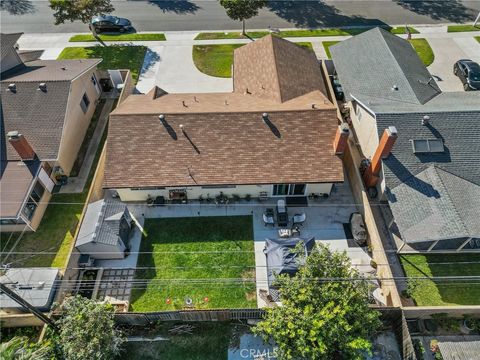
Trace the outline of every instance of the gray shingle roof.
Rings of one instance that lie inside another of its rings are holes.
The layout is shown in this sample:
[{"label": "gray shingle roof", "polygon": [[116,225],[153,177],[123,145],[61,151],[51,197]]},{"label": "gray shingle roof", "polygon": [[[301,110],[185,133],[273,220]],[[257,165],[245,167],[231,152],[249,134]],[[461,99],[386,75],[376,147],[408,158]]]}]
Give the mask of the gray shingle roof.
[{"label": "gray shingle roof", "polygon": [[[0,135],[4,137],[10,131],[18,131],[23,134],[34,150],[40,160],[57,159],[63,130],[70,90],[71,81],[75,78],[96,65],[101,60],[85,60],[81,62],[75,60],[53,61],[35,61],[27,63],[24,67],[17,67],[2,75],[0,86],[4,128],[5,133]],[[19,160],[19,156],[12,146],[6,141],[7,160]],[[15,92],[9,91],[7,86],[13,82],[17,88]],[[46,91],[38,91],[40,82],[46,83]]]},{"label": "gray shingle roof", "polygon": [[473,360],[478,358],[480,351],[480,341],[477,339],[473,339],[469,341],[439,341],[438,345],[444,360]]},{"label": "gray shingle roof", "polygon": [[[338,76],[348,98],[350,94],[357,96],[362,95],[375,98],[379,101],[396,101],[413,104],[423,104],[440,93],[440,90],[428,71],[409,42],[381,28],[375,28],[332,46],[330,50]],[[398,90],[393,90],[395,85]]]},{"label": "gray shingle roof", "polygon": [[88,205],[76,242],[76,247],[87,243],[94,242],[109,245],[115,245],[119,242],[120,224],[123,217],[126,217],[127,221],[130,221],[131,219],[127,206],[122,202],[110,200],[106,201],[102,199]]},{"label": "gray shingle roof", "polygon": [[0,36],[0,62],[12,51],[14,46],[23,33],[15,33],[7,34],[1,33]]},{"label": "gray shingle roof", "polygon": [[404,241],[410,242],[430,240],[438,240],[458,238],[480,237],[480,224],[478,220],[480,216],[480,186],[474,184],[438,168],[434,165],[431,165],[415,176],[413,175],[400,185],[392,189],[387,190],[387,195],[394,218]]}]

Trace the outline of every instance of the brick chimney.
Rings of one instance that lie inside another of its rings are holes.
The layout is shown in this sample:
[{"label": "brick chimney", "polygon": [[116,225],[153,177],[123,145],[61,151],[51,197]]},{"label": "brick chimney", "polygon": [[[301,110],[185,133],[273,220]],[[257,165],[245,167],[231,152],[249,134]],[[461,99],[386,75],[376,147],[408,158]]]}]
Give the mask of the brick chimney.
[{"label": "brick chimney", "polygon": [[28,142],[24,136],[17,131],[9,131],[7,135],[9,142],[14,148],[17,152],[20,157],[23,161],[34,160],[35,156],[35,152]]},{"label": "brick chimney", "polygon": [[334,152],[336,155],[340,155],[344,153],[347,146],[347,143],[349,135],[349,129],[347,124],[342,124],[342,125],[338,127],[336,133],[333,144]]},{"label": "brick chimney", "polygon": [[397,129],[393,126],[388,127],[390,128],[385,129],[375,153],[369,166],[365,171],[363,178],[365,184],[367,188],[375,187],[378,181],[381,168],[381,160],[388,158],[397,138]]}]

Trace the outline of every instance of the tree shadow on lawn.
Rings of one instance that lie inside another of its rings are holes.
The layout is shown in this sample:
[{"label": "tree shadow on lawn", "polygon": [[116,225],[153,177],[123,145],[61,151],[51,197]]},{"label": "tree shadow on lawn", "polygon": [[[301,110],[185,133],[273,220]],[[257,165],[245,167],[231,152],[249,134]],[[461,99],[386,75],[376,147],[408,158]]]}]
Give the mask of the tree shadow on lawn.
[{"label": "tree shadow on lawn", "polygon": [[427,16],[435,20],[444,20],[449,22],[460,23],[474,20],[477,13],[474,9],[468,8],[458,0],[445,0],[441,1],[433,0],[426,1],[404,0],[394,0],[397,4],[406,9],[417,14]]},{"label": "tree shadow on lawn", "polygon": [[322,1],[298,1],[291,0],[287,1],[270,1],[267,6],[270,11],[298,27],[309,28],[313,28],[329,26],[331,27],[352,26],[387,26],[384,22],[378,19],[370,19],[355,15],[351,16],[343,15],[339,9],[332,5],[327,4]]}]

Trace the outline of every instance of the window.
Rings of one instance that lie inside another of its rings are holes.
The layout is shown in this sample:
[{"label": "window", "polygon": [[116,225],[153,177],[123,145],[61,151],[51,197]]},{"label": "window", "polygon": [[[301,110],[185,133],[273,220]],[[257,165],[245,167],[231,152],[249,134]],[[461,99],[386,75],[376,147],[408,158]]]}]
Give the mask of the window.
[{"label": "window", "polygon": [[100,92],[100,88],[98,84],[98,82],[96,78],[95,74],[92,74],[91,79],[91,81],[93,84],[98,95]]},{"label": "window", "polygon": [[86,93],[83,94],[80,104],[81,107],[83,112],[86,113],[90,103],[90,101]]},{"label": "window", "polygon": [[444,152],[444,148],[443,141],[440,139],[428,139],[424,140],[411,140],[412,144],[413,152],[416,153],[429,153]]},{"label": "window", "polygon": [[304,196],[305,194],[306,188],[306,184],[276,184],[274,185],[273,186],[273,196]]},{"label": "window", "polygon": [[39,202],[44,193],[45,189],[42,184],[38,181],[37,181],[33,188],[31,195],[32,199],[37,202]]}]

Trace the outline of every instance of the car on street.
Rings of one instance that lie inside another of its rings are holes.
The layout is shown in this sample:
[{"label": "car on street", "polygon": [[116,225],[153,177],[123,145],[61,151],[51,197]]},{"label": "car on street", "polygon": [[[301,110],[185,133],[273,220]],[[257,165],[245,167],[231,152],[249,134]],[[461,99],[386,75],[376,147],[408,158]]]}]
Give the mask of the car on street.
[{"label": "car on street", "polygon": [[91,21],[89,26],[91,30],[96,30],[94,31],[98,33],[105,32],[121,32],[121,33],[129,31],[133,29],[131,23],[128,19],[114,16],[110,15],[103,16],[97,16],[93,17]]},{"label": "car on street", "polygon": [[363,246],[367,245],[367,239],[368,235],[364,221],[361,214],[359,212],[355,212],[351,214],[349,222],[352,235],[354,240],[358,245]]},{"label": "car on street", "polygon": [[459,77],[462,82],[465,91],[474,90],[480,90],[480,65],[472,60],[467,59],[463,59],[458,61],[454,64],[453,71],[455,75]]}]

